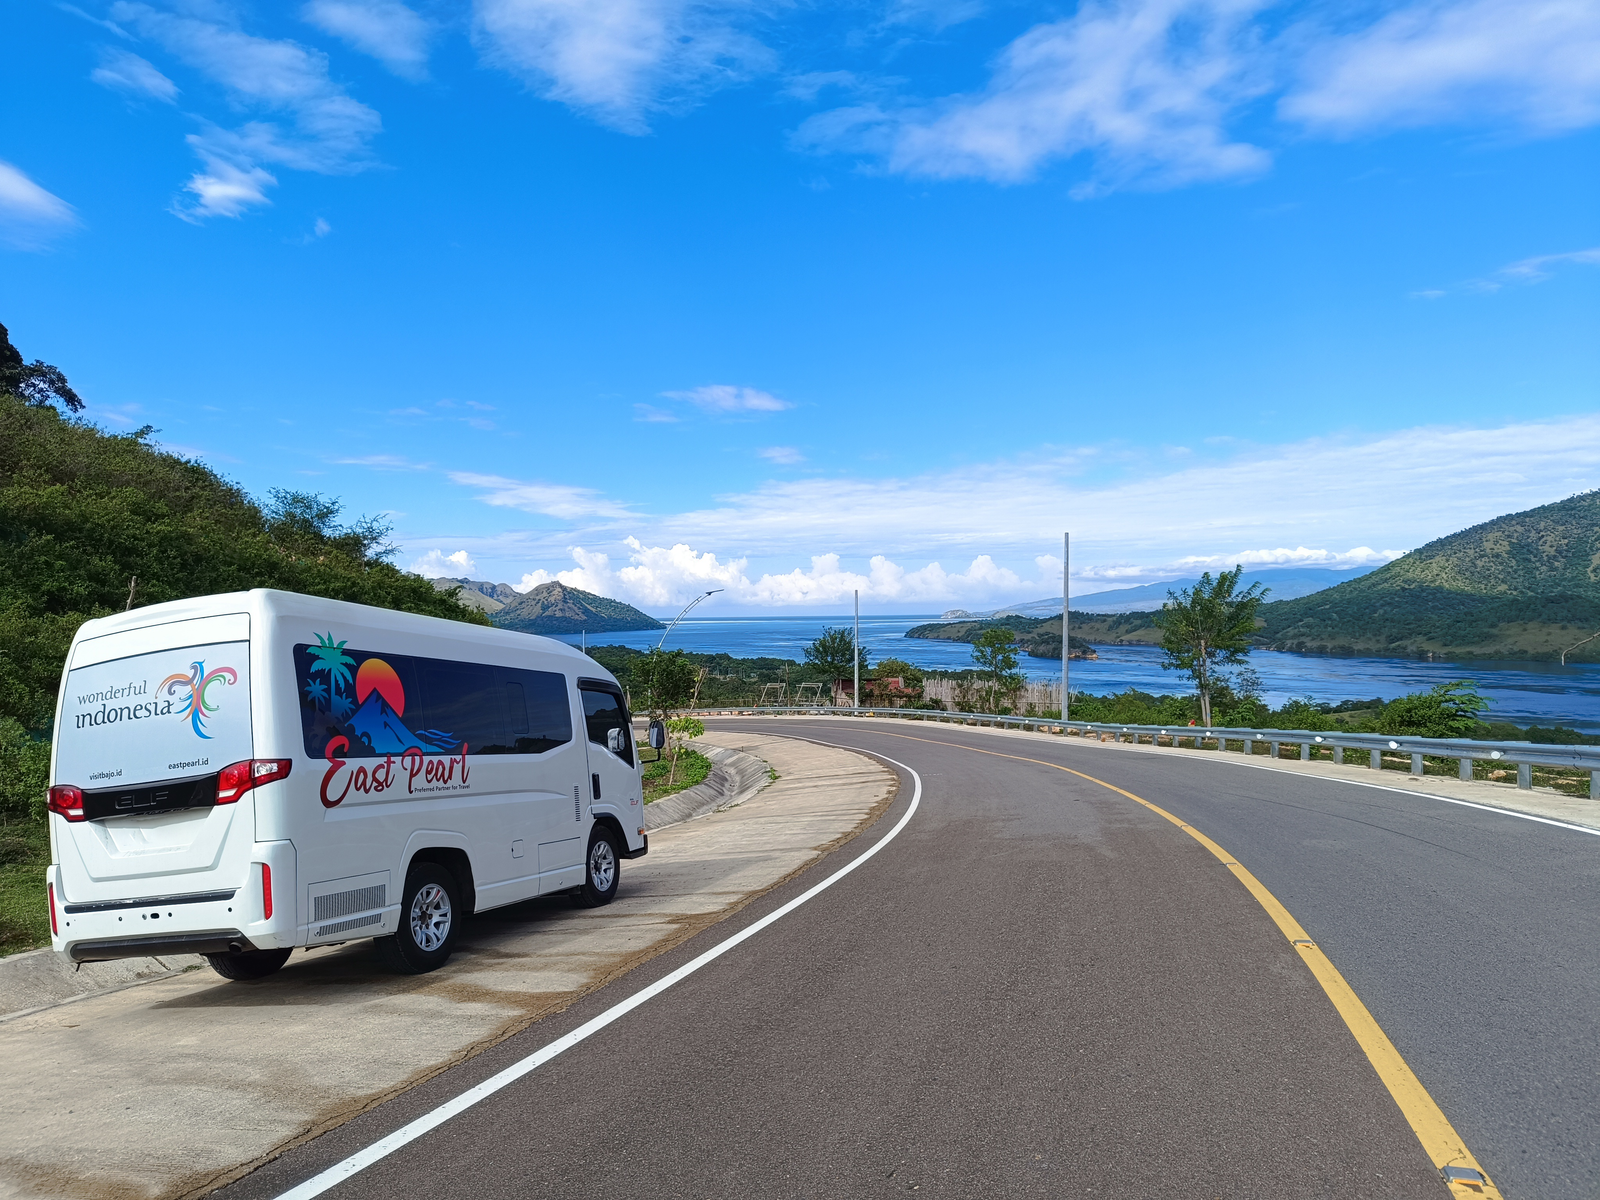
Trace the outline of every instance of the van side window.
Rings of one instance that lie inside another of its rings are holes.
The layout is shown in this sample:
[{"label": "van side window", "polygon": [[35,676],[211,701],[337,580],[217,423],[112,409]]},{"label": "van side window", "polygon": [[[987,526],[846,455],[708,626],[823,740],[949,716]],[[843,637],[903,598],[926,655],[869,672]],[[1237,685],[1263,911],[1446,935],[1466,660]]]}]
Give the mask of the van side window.
[{"label": "van side window", "polygon": [[509,730],[512,742],[510,753],[542,753],[569,742],[572,737],[572,720],[567,678],[561,673],[500,668],[500,673],[506,682]]},{"label": "van side window", "polygon": [[417,749],[426,754],[540,754],[571,742],[573,734],[567,677],[563,674],[350,649],[329,636],[319,645],[298,644],[293,652],[306,754],[322,759],[332,745],[337,756],[347,758],[379,758]]},{"label": "van side window", "polygon": [[608,730],[615,728],[622,729],[624,749],[620,757],[631,766],[634,762],[631,725],[620,693],[597,685],[580,683],[589,742],[606,748]]},{"label": "van side window", "polygon": [[481,748],[483,752],[494,752],[491,748],[507,746],[504,724],[504,692],[495,686],[494,668],[488,665],[419,658],[416,662],[421,691],[420,735],[441,734],[468,748]]}]

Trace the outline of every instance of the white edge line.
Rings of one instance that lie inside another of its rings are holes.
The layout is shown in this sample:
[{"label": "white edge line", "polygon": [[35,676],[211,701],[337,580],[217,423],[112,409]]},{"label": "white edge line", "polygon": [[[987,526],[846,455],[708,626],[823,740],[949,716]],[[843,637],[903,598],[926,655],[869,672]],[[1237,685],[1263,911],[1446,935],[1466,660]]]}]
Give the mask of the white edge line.
[{"label": "white edge line", "polygon": [[415,1120],[279,1195],[276,1200],[311,1200],[463,1112],[595,1034],[761,931],[831,886],[873,857],[902,831],[919,807],[922,788],[921,778],[914,769],[888,756],[846,747],[876,756],[908,772],[914,780],[914,790],[909,809],[889,832],[865,852],[799,896],[655,982],[582,1025]]}]

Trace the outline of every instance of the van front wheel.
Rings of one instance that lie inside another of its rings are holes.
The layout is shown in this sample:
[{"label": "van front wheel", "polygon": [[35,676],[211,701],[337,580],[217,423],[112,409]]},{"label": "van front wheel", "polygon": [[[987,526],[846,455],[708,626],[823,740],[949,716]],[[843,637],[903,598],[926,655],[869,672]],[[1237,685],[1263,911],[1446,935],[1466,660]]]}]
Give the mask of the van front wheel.
[{"label": "van front wheel", "polygon": [[419,974],[431,971],[443,965],[451,955],[462,914],[457,883],[453,875],[436,863],[416,863],[409,872],[400,908],[399,927],[395,934],[375,940],[381,954],[390,968],[400,973]]},{"label": "van front wheel", "polygon": [[286,963],[292,953],[291,949],[275,950],[250,950],[217,954],[209,954],[205,956],[213,969],[225,979],[236,981],[257,980],[275,973]]},{"label": "van front wheel", "polygon": [[596,907],[608,904],[614,897],[618,886],[620,873],[619,856],[611,834],[605,826],[596,825],[591,832],[586,858],[585,881],[580,890],[580,899],[585,906]]}]

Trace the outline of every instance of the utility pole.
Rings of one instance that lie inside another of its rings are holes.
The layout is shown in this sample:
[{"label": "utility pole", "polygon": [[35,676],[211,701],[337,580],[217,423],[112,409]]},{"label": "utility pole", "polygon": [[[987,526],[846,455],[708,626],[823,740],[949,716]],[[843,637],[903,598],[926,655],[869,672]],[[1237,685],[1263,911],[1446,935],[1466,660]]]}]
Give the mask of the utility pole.
[{"label": "utility pole", "polygon": [[853,704],[856,709],[860,710],[860,636],[859,589],[854,591],[854,605],[855,609],[854,618],[854,681]]},{"label": "utility pole", "polygon": [[1069,683],[1069,658],[1070,650],[1069,625],[1069,585],[1070,533],[1063,532],[1063,568],[1062,659],[1063,663],[1062,676],[1062,710],[1063,730],[1069,715],[1070,698]]}]

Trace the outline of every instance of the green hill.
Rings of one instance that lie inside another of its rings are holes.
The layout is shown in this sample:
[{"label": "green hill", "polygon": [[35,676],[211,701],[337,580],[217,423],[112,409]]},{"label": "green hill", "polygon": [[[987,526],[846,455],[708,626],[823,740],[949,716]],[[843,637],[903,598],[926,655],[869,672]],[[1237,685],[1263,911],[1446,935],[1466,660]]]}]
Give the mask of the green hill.
[{"label": "green hill", "polygon": [[662,623],[630,605],[552,581],[534,588],[490,614],[491,623],[503,628],[537,634],[599,633],[662,629]]},{"label": "green hill", "polygon": [[0,716],[41,734],[49,728],[66,649],[79,624],[92,617],[140,606],[203,594],[270,587],[439,616],[483,622],[421,578],[404,573],[388,562],[387,528],[371,520],[339,525],[339,504],[318,496],[277,491],[264,506],[199,462],[163,451],[149,441],[149,428],[129,434],[109,434],[89,422],[64,416],[51,405],[0,392]]},{"label": "green hill", "polygon": [[[1273,649],[1325,653],[1549,659],[1600,628],[1600,490],[1495,519],[1432,542],[1373,572],[1305,598],[1266,604],[1261,610],[1260,643]],[[1568,661],[1600,662],[1600,639],[1568,655]]]}]

